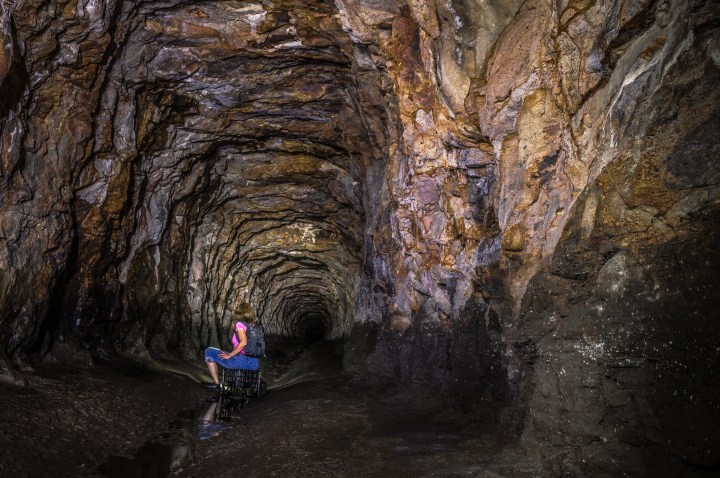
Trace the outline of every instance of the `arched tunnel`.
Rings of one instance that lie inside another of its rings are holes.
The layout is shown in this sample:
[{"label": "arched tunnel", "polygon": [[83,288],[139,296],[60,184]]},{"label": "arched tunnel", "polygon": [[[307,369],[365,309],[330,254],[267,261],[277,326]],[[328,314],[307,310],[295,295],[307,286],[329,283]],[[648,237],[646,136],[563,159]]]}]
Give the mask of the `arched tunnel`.
[{"label": "arched tunnel", "polygon": [[[719,296],[720,199],[720,8],[710,0],[448,0],[211,0],[13,0],[0,2],[0,352],[0,450],[0,476],[87,476],[225,476],[233,470],[252,476],[713,476],[720,468],[720,346]],[[221,429],[193,411],[191,422],[204,424],[189,460],[153,475],[117,458],[142,451],[142,443],[182,411],[206,406],[204,349],[231,349],[230,335],[241,307],[251,310],[265,334],[269,350],[259,363],[271,391]],[[252,431],[239,465],[217,441],[218,436],[241,442]],[[104,443],[87,437],[107,431]]]},{"label": "arched tunnel", "polygon": [[[155,258],[141,258],[142,268],[162,268],[164,256],[171,265],[182,250],[182,259],[160,277],[176,276],[178,295],[187,298],[189,321],[170,323],[160,314],[151,328],[163,331],[191,353],[199,346],[226,333],[237,303],[250,303],[268,334],[305,338],[334,339],[345,336],[352,323],[355,291],[361,265],[365,203],[372,194],[366,191],[366,178],[381,154],[377,138],[363,118],[383,105],[368,103],[354,81],[349,39],[336,21],[329,21],[332,4],[309,5],[279,4],[267,12],[261,4],[236,5],[212,2],[163,6],[150,5],[126,40],[129,46],[118,63],[138,65],[137,71],[119,73],[116,81],[120,102],[135,119],[137,156],[151,157],[149,169],[140,172],[148,191],[137,204],[149,227],[142,227],[124,264],[127,272],[135,268],[133,254],[154,254]],[[155,291],[152,297],[139,297],[133,301],[163,312],[163,305],[152,306],[162,284],[149,274],[142,276]],[[126,283],[136,279],[128,274]]]},{"label": "arched tunnel", "polygon": [[[72,170],[61,173],[74,186],[69,209],[57,213],[63,235],[65,263],[54,272],[45,326],[26,335],[36,343],[17,346],[45,354],[59,335],[77,336],[82,346],[110,350],[146,348],[153,354],[171,353],[194,357],[199,347],[227,333],[237,303],[251,303],[267,333],[309,339],[345,338],[354,320],[356,285],[360,281],[367,203],[374,201],[380,187],[367,182],[380,169],[388,140],[388,116],[379,85],[360,81],[349,35],[341,29],[333,3],[303,4],[280,2],[267,9],[262,3],[146,3],[118,6],[115,11],[81,13],[93,22],[113,23],[116,37],[93,38],[113,56],[95,93],[92,131],[77,114],[56,121],[63,132],[74,134],[87,151]],[[58,42],[58,62],[66,71],[57,74],[68,84],[64,93],[78,109],[88,92],[63,75],[84,65],[74,48]],[[60,27],[53,18],[47,18],[49,30]]]}]

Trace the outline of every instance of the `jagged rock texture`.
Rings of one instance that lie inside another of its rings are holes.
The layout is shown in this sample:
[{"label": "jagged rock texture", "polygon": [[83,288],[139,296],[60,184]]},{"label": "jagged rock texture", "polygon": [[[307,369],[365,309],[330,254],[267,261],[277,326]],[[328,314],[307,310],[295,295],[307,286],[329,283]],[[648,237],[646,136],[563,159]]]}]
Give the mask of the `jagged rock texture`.
[{"label": "jagged rock texture", "polygon": [[236,305],[250,302],[270,334],[345,340],[346,371],[437,386],[465,404],[486,400],[503,403],[509,443],[529,473],[551,476],[702,475],[720,467],[718,260],[720,12],[715,1],[537,0],[498,2],[476,0],[184,2],[179,1],[107,2],[3,1],[0,47],[0,205],[0,348],[6,371],[78,345],[103,358],[115,355],[197,357],[203,346],[223,340]]}]

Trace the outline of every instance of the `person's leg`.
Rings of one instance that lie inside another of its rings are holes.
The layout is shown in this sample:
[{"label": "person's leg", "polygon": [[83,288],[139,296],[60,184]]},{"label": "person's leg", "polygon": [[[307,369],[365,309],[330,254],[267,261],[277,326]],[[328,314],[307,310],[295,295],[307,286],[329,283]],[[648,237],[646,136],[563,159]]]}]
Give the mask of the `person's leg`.
[{"label": "person's leg", "polygon": [[220,359],[219,356],[215,357],[213,352],[207,352],[212,349],[206,349],[206,361],[210,362],[207,355],[210,353],[210,357],[214,363],[213,365],[218,364],[224,368],[229,369],[257,370],[259,366],[259,362],[257,358],[246,357],[240,353],[229,359]]},{"label": "person's leg", "polygon": [[234,356],[235,361],[232,368],[254,371],[258,369],[259,365],[259,360],[256,358],[247,357],[239,353],[235,358]]},{"label": "person's leg", "polygon": [[210,404],[206,410],[201,420],[201,421],[208,422],[212,422],[214,419],[216,409],[218,404],[216,400],[215,402],[210,403]]},{"label": "person's leg", "polygon": [[220,350],[212,347],[208,347],[205,351],[205,360],[214,384],[219,384],[218,362],[222,360],[219,356]]},{"label": "person's leg", "polygon": [[207,362],[207,365],[211,376],[214,384],[219,384],[218,366],[217,363],[211,362]]}]

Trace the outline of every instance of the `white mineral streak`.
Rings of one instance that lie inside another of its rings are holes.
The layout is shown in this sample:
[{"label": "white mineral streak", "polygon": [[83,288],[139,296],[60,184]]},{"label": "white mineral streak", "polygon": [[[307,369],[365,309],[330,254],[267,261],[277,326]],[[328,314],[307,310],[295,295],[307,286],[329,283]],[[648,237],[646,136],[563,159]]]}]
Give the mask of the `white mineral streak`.
[{"label": "white mineral streak", "polygon": [[304,243],[310,243],[315,244],[317,235],[320,231],[314,224],[302,222],[303,223],[297,223],[291,224],[288,228],[294,233],[299,235],[299,239]]},{"label": "white mineral streak", "polygon": [[[262,9],[262,5],[256,6],[262,10],[259,13],[254,5],[248,10],[243,10],[245,20],[251,25],[252,33],[257,36],[257,28],[266,18],[267,12]],[[245,13],[249,11],[254,13]]]},{"label": "white mineral streak", "polygon": [[82,16],[87,18],[90,22],[90,29],[96,31],[101,31],[105,30],[105,20],[103,16],[106,13],[111,13],[115,7],[115,1],[107,2],[107,6],[103,6],[102,0],[78,0],[77,9],[78,12],[82,12]]},{"label": "white mineral streak", "polygon": [[599,292],[610,297],[623,297],[627,291],[630,274],[626,262],[626,258],[624,254],[618,253],[609,260],[605,264],[598,274],[597,285]]},{"label": "white mineral streak", "polygon": [[352,41],[358,44],[368,44],[373,42],[375,34],[372,28],[365,24],[359,14],[363,9],[352,8],[354,2],[351,0],[335,0],[335,4],[339,12],[339,17],[343,30],[347,32]]},{"label": "white mineral streak", "polygon": [[72,65],[77,60],[79,51],[79,45],[75,44],[66,44],[61,47],[60,56],[58,60],[58,64],[63,65]]},{"label": "white mineral streak", "polygon": [[273,46],[274,49],[282,49],[295,48],[304,46],[300,40],[296,40],[292,41],[278,44]]}]

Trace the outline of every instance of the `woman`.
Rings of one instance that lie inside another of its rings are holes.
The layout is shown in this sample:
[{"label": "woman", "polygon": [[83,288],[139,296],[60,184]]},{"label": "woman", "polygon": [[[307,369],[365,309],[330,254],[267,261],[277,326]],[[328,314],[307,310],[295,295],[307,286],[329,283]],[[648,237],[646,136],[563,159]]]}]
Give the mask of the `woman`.
[{"label": "woman", "polygon": [[232,335],[232,342],[234,347],[231,352],[227,352],[214,347],[208,347],[205,351],[205,360],[213,381],[214,382],[205,384],[208,388],[219,390],[220,381],[218,371],[218,364],[225,368],[234,369],[257,370],[259,365],[259,359],[245,356],[244,349],[247,343],[247,335],[246,337],[247,324],[254,324],[256,320],[255,316],[250,306],[246,304],[236,309],[237,320],[231,329]]}]

